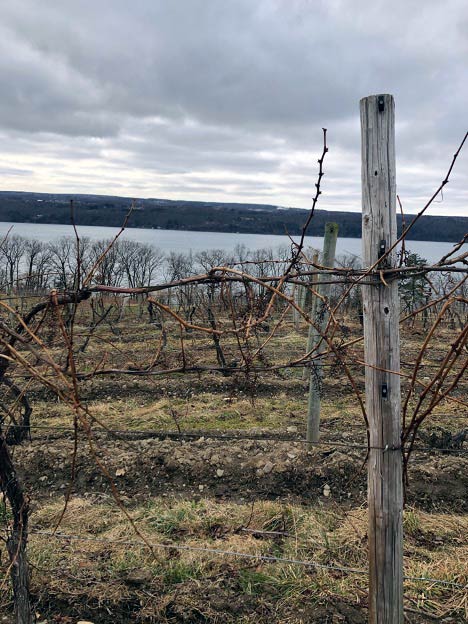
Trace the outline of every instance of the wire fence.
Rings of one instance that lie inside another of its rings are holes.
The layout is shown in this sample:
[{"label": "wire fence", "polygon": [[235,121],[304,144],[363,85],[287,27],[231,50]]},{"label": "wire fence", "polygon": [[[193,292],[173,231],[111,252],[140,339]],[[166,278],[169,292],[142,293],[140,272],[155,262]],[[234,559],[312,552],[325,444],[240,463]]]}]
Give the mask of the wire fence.
[{"label": "wire fence", "polygon": [[[253,553],[247,553],[238,551],[179,544],[173,542],[167,543],[138,540],[114,540],[106,538],[91,537],[73,534],[66,534],[59,532],[46,531],[32,528],[29,533],[33,535],[48,537],[65,541],[75,541],[117,545],[122,546],[139,546],[145,548],[196,552],[208,554],[260,561],[271,563],[282,563],[328,570],[350,574],[369,575],[367,570],[332,564],[325,564],[310,560],[306,560]],[[462,589],[468,588],[468,584],[462,584],[442,579],[419,576],[411,576],[405,575],[404,579],[408,581],[414,581],[440,585]]]},{"label": "wire fence", "polygon": [[[77,430],[72,427],[65,427],[54,425],[48,425],[32,424],[28,429],[53,431],[76,434],[76,432],[108,435],[117,437],[125,437],[125,441],[131,441],[136,435],[140,438],[154,438],[180,440],[197,440],[202,438],[206,440],[251,441],[289,442],[307,445],[309,447],[336,447],[362,450],[367,452],[370,448],[385,451],[393,451],[404,450],[404,447],[380,447],[337,440],[322,440],[318,442],[311,442],[304,438],[290,435],[290,436],[273,433],[269,434],[263,433],[221,433],[209,430],[183,431],[173,431],[157,429],[113,429],[105,427],[95,428],[87,432],[81,428]],[[462,447],[466,438],[462,437],[459,443],[461,448],[430,446],[414,446],[412,451],[424,453],[467,454],[468,449]]]}]

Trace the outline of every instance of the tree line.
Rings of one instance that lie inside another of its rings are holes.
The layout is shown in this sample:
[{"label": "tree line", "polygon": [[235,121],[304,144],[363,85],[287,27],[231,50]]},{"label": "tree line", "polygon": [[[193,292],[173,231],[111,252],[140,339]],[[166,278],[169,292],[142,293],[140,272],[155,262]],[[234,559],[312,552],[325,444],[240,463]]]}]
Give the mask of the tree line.
[{"label": "tree line", "polygon": [[[53,287],[62,292],[82,288],[82,278],[96,265],[92,283],[113,287],[146,288],[158,281],[171,282],[208,272],[215,267],[236,267],[259,279],[283,275],[290,259],[291,248],[287,245],[270,248],[251,250],[239,243],[232,251],[213,249],[195,253],[175,251],[167,253],[152,245],[129,240],[92,240],[86,237],[79,238],[63,237],[48,243],[16,235],[6,236],[0,247],[0,290],[6,294],[24,297],[30,295],[46,295]],[[441,273],[432,276],[430,282],[424,273],[418,275],[411,275],[399,282],[402,314],[410,313],[451,288],[454,276]],[[167,303],[175,305],[187,320],[200,306],[206,309],[207,287],[193,284],[166,291]],[[248,297],[255,297],[255,306],[262,308],[267,291],[259,285],[250,285],[248,296],[242,287],[236,288],[239,305],[246,304]],[[343,312],[362,318],[362,307],[360,289],[353,289],[342,304]],[[306,275],[299,279],[304,282],[304,289],[298,284],[289,288],[299,305],[308,307],[307,297],[310,297],[309,279]],[[360,260],[356,256],[344,255],[336,258],[336,265],[357,269],[361,268]],[[346,290],[346,284],[334,283],[330,291],[330,302],[337,301]],[[208,294],[211,308],[219,304],[222,289],[210,285]],[[407,250],[405,264],[423,266],[427,260]],[[316,250],[307,247],[303,252],[302,269],[312,262]],[[151,305],[148,313],[153,321]]]},{"label": "tree line", "polygon": [[251,250],[244,245],[237,245],[232,253],[218,248],[197,253],[172,251],[167,253],[152,245],[129,240],[105,240],[92,240],[84,236],[78,240],[71,237],[63,237],[51,242],[43,242],[14,234],[5,238],[0,247],[0,290],[21,295],[46,293],[52,288],[63,290],[72,290],[81,286],[80,277],[86,275],[93,266],[97,266],[93,282],[108,286],[137,288],[150,286],[155,280],[172,281],[207,271],[217,266],[248,265],[250,272],[259,277],[270,275],[281,275],[288,261],[290,250],[289,246]]},{"label": "tree line", "polygon": [[[283,208],[273,205],[242,203],[190,201],[159,199],[136,199],[129,226],[139,228],[153,228],[197,231],[297,235],[301,233],[306,211],[296,208]],[[78,225],[111,226],[120,227],[129,208],[129,198],[113,196],[50,194],[3,191],[0,195],[0,221],[13,222],[70,224],[70,202],[72,198],[75,212],[74,219]],[[468,218],[424,215],[412,229],[411,239],[418,240],[455,242],[459,240],[468,229]],[[321,234],[326,222],[333,221],[338,223],[341,237],[361,237],[361,212],[331,211],[317,209],[309,235]],[[399,234],[402,230],[403,216],[397,215]],[[412,220],[412,215],[406,215],[406,225]]]}]

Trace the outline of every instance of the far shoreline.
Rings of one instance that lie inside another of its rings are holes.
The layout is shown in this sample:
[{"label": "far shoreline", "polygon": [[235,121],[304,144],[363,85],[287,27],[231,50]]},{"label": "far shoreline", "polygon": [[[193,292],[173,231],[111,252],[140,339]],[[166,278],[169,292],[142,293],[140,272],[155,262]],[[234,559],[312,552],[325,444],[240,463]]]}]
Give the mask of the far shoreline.
[{"label": "far shoreline", "polygon": [[[270,248],[287,247],[291,246],[291,240],[285,235],[203,231],[154,228],[144,228],[126,227],[120,238],[151,245],[166,253],[196,253],[216,249],[232,251],[239,245],[251,251]],[[42,224],[22,222],[0,222],[0,239],[9,232],[11,236],[16,235],[45,242],[54,241],[63,237],[74,237],[73,226],[69,224]],[[407,250],[418,254],[429,262],[436,261],[451,250],[457,242],[408,240],[405,241]],[[121,229],[115,226],[83,225],[77,224],[79,235],[94,240],[112,239]],[[337,254],[361,257],[361,238],[355,237],[338,237]],[[321,249],[323,236],[306,236],[306,246]],[[297,240],[297,234],[292,239]]]}]

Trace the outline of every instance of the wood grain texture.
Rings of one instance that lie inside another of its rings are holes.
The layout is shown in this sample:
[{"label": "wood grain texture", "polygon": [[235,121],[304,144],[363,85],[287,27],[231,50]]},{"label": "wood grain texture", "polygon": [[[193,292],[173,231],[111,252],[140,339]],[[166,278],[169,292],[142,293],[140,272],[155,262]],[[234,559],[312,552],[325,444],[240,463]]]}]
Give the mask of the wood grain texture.
[{"label": "wood grain texture", "polygon": [[[307,441],[314,443],[319,441],[320,418],[323,377],[323,363],[321,357],[314,360],[310,369],[307,422]],[[316,353],[322,353],[326,351],[328,346],[322,338],[328,323],[329,317],[327,302],[330,290],[330,284],[322,284],[323,278],[320,274],[317,279],[317,293],[326,300],[315,297],[313,312],[315,327],[310,324],[307,349],[309,353],[316,347]],[[338,225],[334,223],[327,223],[325,227],[322,259],[321,264],[326,268],[334,268],[335,255],[338,232]]]},{"label": "wood grain texture", "polygon": [[[403,497],[400,411],[401,407],[400,376],[399,305],[398,285],[396,279],[386,284],[376,275],[374,285],[362,286],[364,323],[366,408],[370,426],[370,445],[368,473],[369,535],[369,623],[374,624],[403,624],[403,545],[402,522]],[[378,262],[384,244],[386,250],[396,241],[394,107],[394,101],[391,95],[367,97],[361,100],[363,260],[365,268]],[[395,266],[395,253],[380,263],[382,267]]]}]

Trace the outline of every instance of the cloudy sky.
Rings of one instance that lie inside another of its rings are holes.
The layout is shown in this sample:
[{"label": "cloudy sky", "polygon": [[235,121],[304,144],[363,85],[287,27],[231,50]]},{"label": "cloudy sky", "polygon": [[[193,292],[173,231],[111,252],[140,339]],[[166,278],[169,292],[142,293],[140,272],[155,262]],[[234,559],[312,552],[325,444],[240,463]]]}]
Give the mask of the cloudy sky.
[{"label": "cloudy sky", "polygon": [[[2,91],[0,102],[0,189],[51,192],[102,193],[128,196],[260,202],[288,206],[309,207],[324,127],[328,128],[329,151],[321,208],[360,210],[360,155],[359,98],[375,93],[392,93],[396,99],[398,190],[408,213],[416,211],[439,184],[468,125],[468,2],[464,0],[325,0],[0,0],[0,72]],[[468,149],[464,150],[442,200],[433,207],[431,213],[468,215]]]}]

